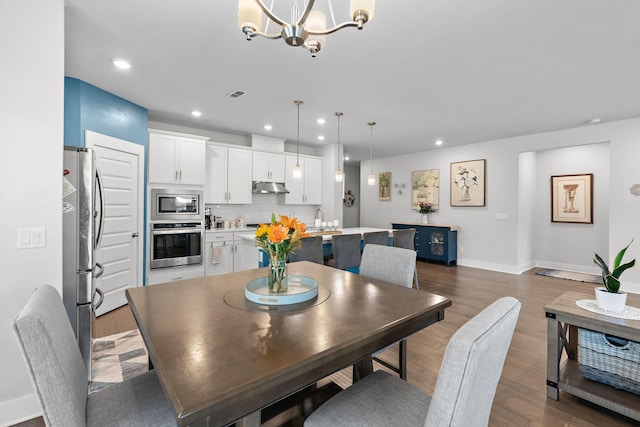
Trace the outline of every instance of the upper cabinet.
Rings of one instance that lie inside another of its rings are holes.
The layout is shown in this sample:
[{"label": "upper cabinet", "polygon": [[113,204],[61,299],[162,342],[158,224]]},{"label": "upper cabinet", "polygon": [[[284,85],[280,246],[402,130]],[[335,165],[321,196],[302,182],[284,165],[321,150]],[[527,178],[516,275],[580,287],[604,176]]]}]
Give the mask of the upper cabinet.
[{"label": "upper cabinet", "polygon": [[286,154],[286,175],[285,186],[289,192],[285,197],[285,204],[297,204],[322,205],[322,162],[320,158],[304,156],[299,156],[299,163],[302,169],[302,178],[293,178],[293,169],[297,162],[297,156]]},{"label": "upper cabinet", "polygon": [[253,152],[253,181],[272,182],[285,182],[285,158],[284,154],[254,151]]},{"label": "upper cabinet", "polygon": [[205,140],[167,134],[149,133],[149,183],[156,183],[193,185],[205,185]]},{"label": "upper cabinet", "polygon": [[252,204],[252,150],[215,145],[207,142],[206,147],[206,171],[205,194],[205,203],[218,204]]}]

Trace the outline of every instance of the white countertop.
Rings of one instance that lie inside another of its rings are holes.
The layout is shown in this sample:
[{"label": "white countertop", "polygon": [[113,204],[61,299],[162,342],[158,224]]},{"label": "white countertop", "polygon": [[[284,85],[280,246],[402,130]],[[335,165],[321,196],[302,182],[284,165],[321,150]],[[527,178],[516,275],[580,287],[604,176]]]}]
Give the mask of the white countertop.
[{"label": "white countertop", "polygon": [[256,228],[254,227],[231,227],[227,228],[217,228],[205,229],[206,234],[213,233],[231,233],[229,232],[238,233],[255,233]]},{"label": "white countertop", "polygon": [[[388,231],[390,236],[392,236],[393,229],[374,228],[364,227],[356,227],[352,228],[340,228],[337,230],[342,232],[340,233],[344,235],[353,234],[363,234],[369,232],[384,231]],[[255,230],[252,229],[253,233],[242,234],[238,236],[243,239],[250,240],[255,240]],[[326,235],[322,235],[323,239],[323,243],[327,243],[331,242],[331,233]]]}]

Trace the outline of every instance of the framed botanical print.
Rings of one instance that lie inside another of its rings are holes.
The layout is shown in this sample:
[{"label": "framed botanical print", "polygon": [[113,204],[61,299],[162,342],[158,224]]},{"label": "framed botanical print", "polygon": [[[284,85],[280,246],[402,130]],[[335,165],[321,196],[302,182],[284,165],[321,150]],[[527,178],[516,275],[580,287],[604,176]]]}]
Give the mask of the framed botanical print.
[{"label": "framed botanical print", "polygon": [[579,175],[565,175],[551,176],[551,222],[580,223],[593,224],[593,174],[581,174]]},{"label": "framed botanical print", "polygon": [[379,200],[384,201],[391,200],[391,172],[379,172]]},{"label": "framed botanical print", "polygon": [[450,178],[450,205],[455,207],[478,206],[485,206],[485,158],[479,160],[475,160],[451,163]]},{"label": "framed botanical print", "polygon": [[420,203],[430,203],[435,211],[439,209],[439,169],[431,169],[427,170],[412,171],[411,176],[412,193],[411,194],[411,210],[418,210]]}]

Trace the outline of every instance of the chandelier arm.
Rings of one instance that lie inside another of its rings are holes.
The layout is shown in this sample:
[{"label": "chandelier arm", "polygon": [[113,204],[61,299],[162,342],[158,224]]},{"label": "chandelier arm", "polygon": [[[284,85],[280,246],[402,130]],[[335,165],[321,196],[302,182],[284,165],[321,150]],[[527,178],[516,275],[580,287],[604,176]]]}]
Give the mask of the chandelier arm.
[{"label": "chandelier arm", "polygon": [[307,33],[311,35],[327,35],[338,31],[344,28],[353,27],[358,27],[360,23],[352,21],[350,22],[345,22],[334,27],[326,30],[320,31],[316,31],[308,29],[307,28]]},{"label": "chandelier arm", "polygon": [[315,1],[316,0],[308,0],[307,4],[301,16],[296,24],[296,25],[300,25],[304,24],[304,23],[308,17],[314,5]]},{"label": "chandelier arm", "polygon": [[269,10],[262,0],[255,0],[255,1],[259,6],[265,14],[270,19],[281,26],[288,25],[290,25],[288,23],[284,21],[279,18]]},{"label": "chandelier arm", "polygon": [[265,38],[272,39],[277,39],[282,38],[282,34],[280,33],[269,34],[261,32],[262,31],[250,31],[248,35],[250,37],[260,36]]}]

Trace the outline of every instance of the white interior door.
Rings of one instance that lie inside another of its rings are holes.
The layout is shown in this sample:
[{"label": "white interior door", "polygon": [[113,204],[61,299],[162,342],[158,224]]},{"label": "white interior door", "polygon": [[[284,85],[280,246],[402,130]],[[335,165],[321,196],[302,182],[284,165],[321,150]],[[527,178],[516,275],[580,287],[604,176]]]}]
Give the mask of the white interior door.
[{"label": "white interior door", "polygon": [[101,173],[104,189],[104,231],[101,244],[95,257],[104,267],[104,274],[96,280],[96,287],[104,292],[104,302],[95,312],[98,316],[126,304],[125,289],[142,285],[143,217],[143,196],[144,146],[88,131],[86,131],[86,146],[95,150],[97,159],[97,166]]}]

